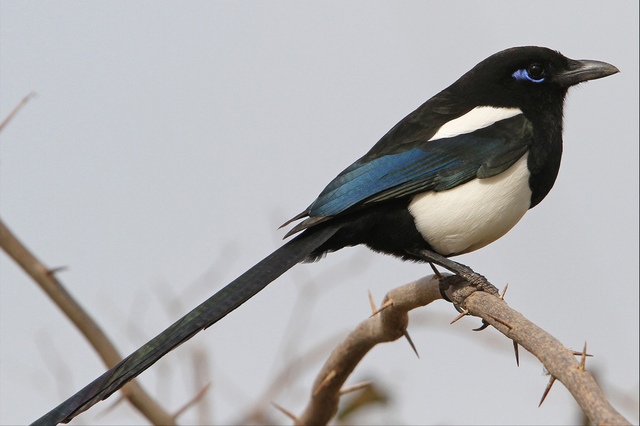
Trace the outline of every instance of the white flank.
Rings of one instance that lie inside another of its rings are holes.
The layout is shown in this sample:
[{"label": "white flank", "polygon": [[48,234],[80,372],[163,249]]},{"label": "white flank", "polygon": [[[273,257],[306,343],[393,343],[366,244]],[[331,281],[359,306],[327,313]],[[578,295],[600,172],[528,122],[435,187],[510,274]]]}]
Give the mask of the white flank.
[{"label": "white flank", "polygon": [[498,108],[486,106],[477,107],[460,117],[445,123],[430,140],[435,140],[472,132],[489,126],[498,121],[510,118],[523,113],[519,108]]},{"label": "white flank", "polygon": [[528,152],[506,171],[490,178],[473,180],[450,190],[439,192],[427,192],[414,196],[409,206],[409,211],[413,216],[417,229],[434,250],[443,255],[467,253],[481,248],[503,236],[522,218],[530,206],[531,192],[528,183],[530,173],[527,167]]}]

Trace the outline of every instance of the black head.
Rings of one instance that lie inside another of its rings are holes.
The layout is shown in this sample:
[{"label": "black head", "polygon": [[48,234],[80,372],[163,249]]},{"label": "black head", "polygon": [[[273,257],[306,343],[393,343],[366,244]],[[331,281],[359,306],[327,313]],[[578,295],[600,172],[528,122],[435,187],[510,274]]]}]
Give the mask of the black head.
[{"label": "black head", "polygon": [[563,102],[569,87],[585,81],[601,78],[619,72],[618,68],[604,62],[585,60],[578,61],[569,59],[558,52],[547,48],[531,46],[511,48],[497,53],[482,61],[453,84],[430,99],[394,126],[361,160],[365,162],[381,155],[409,149],[431,138],[444,123],[459,117],[479,106],[485,106],[521,109],[530,121],[537,123],[545,122],[555,124],[551,129],[561,136]]},{"label": "black head", "polygon": [[572,60],[553,50],[541,47],[530,46],[511,48],[497,53],[481,62],[463,76],[447,90],[451,90],[455,96],[462,96],[476,105],[482,105],[500,107],[519,107],[523,112],[532,111],[542,112],[546,110],[561,108],[564,98],[569,87],[589,80],[600,78],[620,72],[617,68],[605,62],[586,60]]}]

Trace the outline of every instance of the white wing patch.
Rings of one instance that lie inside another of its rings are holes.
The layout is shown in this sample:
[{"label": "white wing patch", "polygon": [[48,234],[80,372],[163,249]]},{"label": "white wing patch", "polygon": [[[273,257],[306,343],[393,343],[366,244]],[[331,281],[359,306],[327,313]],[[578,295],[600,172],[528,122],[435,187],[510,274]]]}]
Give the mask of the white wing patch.
[{"label": "white wing patch", "polygon": [[473,109],[467,113],[460,117],[445,123],[430,140],[442,139],[472,132],[489,126],[499,121],[513,117],[523,113],[519,108],[498,108],[486,106],[481,106]]},{"label": "white wing patch", "polygon": [[449,190],[440,192],[427,192],[414,196],[409,206],[409,211],[414,218],[417,229],[434,250],[443,255],[460,254],[474,251],[487,245],[506,234],[523,216],[530,207],[531,193],[528,182],[530,174],[527,167],[528,151],[506,171],[490,178],[473,180]]}]

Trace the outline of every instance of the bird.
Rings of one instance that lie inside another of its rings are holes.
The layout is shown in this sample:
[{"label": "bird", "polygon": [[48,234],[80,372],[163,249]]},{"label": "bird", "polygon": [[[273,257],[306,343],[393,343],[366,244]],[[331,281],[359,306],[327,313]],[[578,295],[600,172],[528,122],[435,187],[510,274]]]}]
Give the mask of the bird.
[{"label": "bird", "polygon": [[298,223],[284,236],[290,240],[172,325],[163,332],[38,420],[33,424],[55,424],[66,422],[119,389],[170,351],[230,313],[296,264],[318,260],[327,254],[349,246],[365,245],[374,251],[412,261],[435,263],[455,272],[483,290],[493,292],[493,286],[480,275],[449,258],[477,250],[502,237],[532,208],[539,204],[552,189],[560,168],[563,146],[563,106],[568,89],[580,83],[619,73],[618,67],[596,60],[573,60],[552,49],[534,46],[511,47],[494,54],[479,63],[452,84],[425,102],[390,129],[369,151],[339,174],[305,210],[284,224]]}]

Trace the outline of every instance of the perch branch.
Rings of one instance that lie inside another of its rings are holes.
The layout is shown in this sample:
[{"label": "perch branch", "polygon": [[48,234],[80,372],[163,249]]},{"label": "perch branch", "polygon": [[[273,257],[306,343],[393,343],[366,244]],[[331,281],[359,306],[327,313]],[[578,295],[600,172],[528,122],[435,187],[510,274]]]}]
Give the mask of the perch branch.
[{"label": "perch branch", "polygon": [[458,276],[446,275],[439,279],[435,276],[429,276],[392,290],[386,295],[384,301],[389,307],[359,324],[332,353],[316,378],[307,407],[295,420],[296,425],[327,424],[337,411],[341,388],[349,375],[364,356],[376,344],[395,340],[403,336],[408,324],[408,311],[441,298],[440,285],[449,299],[470,314],[479,317],[536,356],[550,373],[567,387],[585,413],[595,425],[629,425],[630,423],[612,407],[589,372],[585,370],[575,358],[574,352],[566,348],[556,339],[529,321],[516,311],[510,308],[502,298],[480,291]]},{"label": "perch branch", "polygon": [[295,425],[316,424],[314,425],[327,424],[337,411],[340,393],[347,378],[367,352],[377,344],[392,341],[404,336],[408,322],[408,311],[417,307],[426,305],[435,300],[442,298],[439,288],[439,280],[433,276],[429,276],[390,291],[385,298],[382,305],[389,305],[382,311],[359,324],[331,354],[314,383],[311,398],[304,412],[296,418]]},{"label": "perch branch", "polygon": [[583,411],[595,425],[630,425],[629,421],[613,408],[592,376],[575,357],[575,352],[566,348],[563,344],[554,337],[528,320],[520,313],[509,307],[505,301],[482,292],[474,292],[463,301],[459,297],[457,293],[466,293],[468,286],[463,281],[453,287],[451,293],[452,300],[460,300],[472,315],[482,318],[507,337],[523,347],[539,359],[550,374],[565,385]]}]

